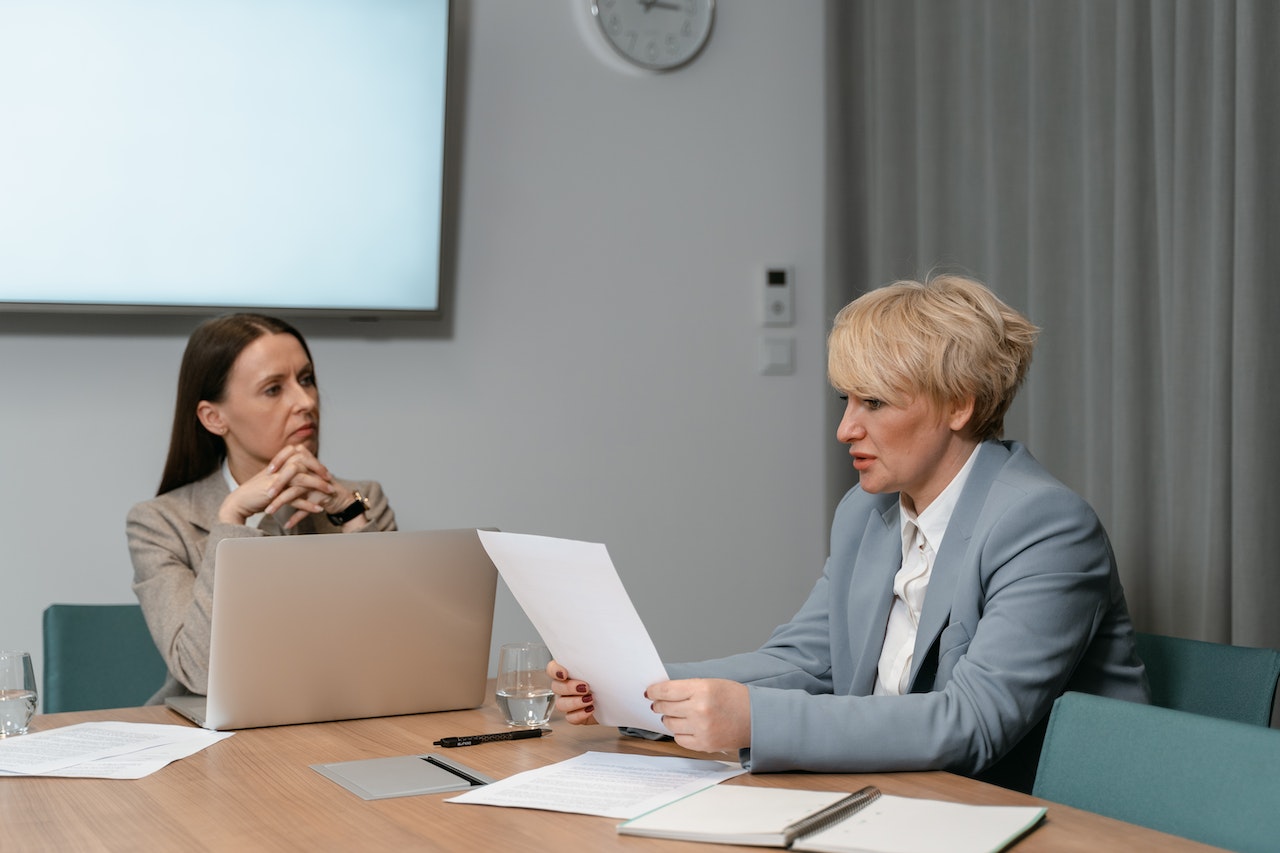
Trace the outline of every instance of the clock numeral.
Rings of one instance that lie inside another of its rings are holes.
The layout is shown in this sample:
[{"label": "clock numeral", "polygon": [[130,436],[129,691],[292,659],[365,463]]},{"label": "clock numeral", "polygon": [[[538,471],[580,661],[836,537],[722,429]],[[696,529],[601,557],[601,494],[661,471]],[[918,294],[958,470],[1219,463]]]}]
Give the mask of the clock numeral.
[{"label": "clock numeral", "polygon": [[715,9],[713,0],[594,0],[591,6],[596,22],[606,39],[621,56],[633,63],[649,70],[662,71],[678,67],[697,55],[708,37]]}]

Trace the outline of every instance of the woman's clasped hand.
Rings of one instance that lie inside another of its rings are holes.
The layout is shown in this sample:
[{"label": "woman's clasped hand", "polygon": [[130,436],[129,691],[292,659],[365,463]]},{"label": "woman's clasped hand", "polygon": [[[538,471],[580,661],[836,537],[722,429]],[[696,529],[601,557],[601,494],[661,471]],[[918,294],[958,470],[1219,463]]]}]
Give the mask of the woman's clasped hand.
[{"label": "woman's clasped hand", "polygon": [[219,514],[219,521],[242,525],[246,519],[258,513],[272,515],[285,506],[291,506],[297,510],[282,526],[290,530],[309,514],[330,512],[351,502],[341,500],[341,488],[327,468],[305,445],[286,445],[271,460],[269,464],[229,494]]}]

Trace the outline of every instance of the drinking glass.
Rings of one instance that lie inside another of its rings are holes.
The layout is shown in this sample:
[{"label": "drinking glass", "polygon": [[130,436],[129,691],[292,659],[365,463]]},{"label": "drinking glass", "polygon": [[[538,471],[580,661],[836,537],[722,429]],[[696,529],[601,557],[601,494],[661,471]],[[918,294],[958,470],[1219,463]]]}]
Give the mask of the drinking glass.
[{"label": "drinking glass", "polygon": [[549,649],[540,642],[522,642],[502,645],[500,653],[496,692],[497,703],[510,726],[539,727],[547,725],[554,703],[554,695],[551,688],[551,679],[545,670],[551,659]]},{"label": "drinking glass", "polygon": [[36,684],[31,659],[29,653],[14,651],[0,651],[0,738],[27,733],[30,721],[34,715],[37,702]]}]

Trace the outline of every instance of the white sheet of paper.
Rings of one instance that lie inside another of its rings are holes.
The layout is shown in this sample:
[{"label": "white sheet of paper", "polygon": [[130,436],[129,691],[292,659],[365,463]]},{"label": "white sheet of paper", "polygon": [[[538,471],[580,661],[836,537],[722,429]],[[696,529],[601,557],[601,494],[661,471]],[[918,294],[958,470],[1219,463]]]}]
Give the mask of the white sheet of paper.
[{"label": "white sheet of paper", "polygon": [[192,755],[215,743],[232,736],[235,732],[215,732],[183,725],[152,724],[115,722],[105,722],[85,725],[128,731],[141,735],[151,734],[163,737],[164,743],[119,755],[113,755],[38,773],[18,773],[0,770],[0,776],[34,775],[70,778],[140,779],[161,769],[172,762]]},{"label": "white sheet of paper", "polygon": [[479,530],[480,540],[509,588],[555,658],[575,678],[588,682],[592,690],[597,721],[604,725],[633,727],[670,734],[643,694],[649,685],[667,680],[667,673],[648,633],[638,615],[603,544],[522,534]]},{"label": "white sheet of paper", "polygon": [[741,766],[720,761],[671,757],[588,752],[574,758],[534,770],[523,772],[451,798],[446,802],[539,809],[629,819],[745,772]]},{"label": "white sheet of paper", "polygon": [[[0,740],[0,770],[23,775],[42,775],[65,768],[101,759],[120,756],[171,743],[179,738],[172,733],[157,731],[152,727],[141,731],[127,723],[84,723]],[[185,730],[188,727],[165,727]]]}]

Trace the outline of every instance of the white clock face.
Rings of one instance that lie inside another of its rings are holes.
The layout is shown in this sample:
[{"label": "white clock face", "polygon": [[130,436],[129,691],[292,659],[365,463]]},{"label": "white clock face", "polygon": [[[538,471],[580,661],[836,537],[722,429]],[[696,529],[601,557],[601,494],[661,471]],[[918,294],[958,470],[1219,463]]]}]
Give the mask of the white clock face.
[{"label": "white clock face", "polygon": [[592,13],[609,43],[625,58],[635,64],[648,69],[667,70],[686,64],[696,56],[709,37],[714,15],[714,0],[592,0]]}]

